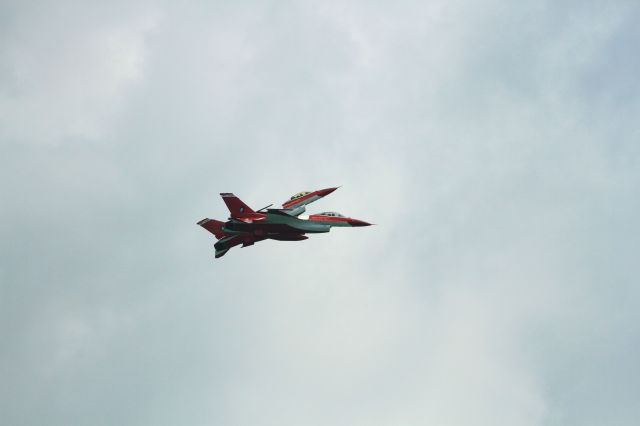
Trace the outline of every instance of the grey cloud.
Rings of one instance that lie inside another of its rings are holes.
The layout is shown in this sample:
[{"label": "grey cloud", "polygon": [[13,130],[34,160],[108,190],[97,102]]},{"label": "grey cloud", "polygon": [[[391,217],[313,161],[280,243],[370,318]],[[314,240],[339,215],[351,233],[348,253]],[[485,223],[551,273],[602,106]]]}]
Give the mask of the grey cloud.
[{"label": "grey cloud", "polygon": [[[3,18],[1,168],[0,329],[3,345],[0,355],[0,411],[10,424],[425,424],[635,424],[638,372],[632,355],[638,348],[636,270],[638,154],[632,54],[637,8],[627,2],[514,5],[503,1],[407,3],[323,2],[279,4],[143,3],[132,9],[85,4],[14,4]],[[211,237],[194,225],[199,218],[227,216],[217,193],[231,190],[256,207],[283,200],[296,190],[344,184],[320,205],[377,222],[379,226],[321,236],[300,243],[260,244],[212,261]],[[34,58],[31,80],[16,71],[29,65],[25,58]]]}]

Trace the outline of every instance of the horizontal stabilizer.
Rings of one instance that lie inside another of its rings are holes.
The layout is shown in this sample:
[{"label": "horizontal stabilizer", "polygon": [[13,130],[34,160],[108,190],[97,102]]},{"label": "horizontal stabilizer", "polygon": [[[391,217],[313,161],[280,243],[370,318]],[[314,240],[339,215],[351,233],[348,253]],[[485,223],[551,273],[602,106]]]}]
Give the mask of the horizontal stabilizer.
[{"label": "horizontal stabilizer", "polygon": [[206,218],[196,223],[208,231],[215,235],[216,238],[219,239],[223,238],[225,235],[222,229],[224,222],[219,221]]},{"label": "horizontal stabilizer", "polygon": [[215,258],[219,258],[223,256],[227,253],[229,249],[225,249],[219,250],[216,249],[215,254]]},{"label": "horizontal stabilizer", "polygon": [[241,244],[243,248],[244,247],[252,245],[256,242],[266,239],[266,237],[258,237],[250,235],[234,235],[230,236],[227,236],[221,239],[214,244],[215,252],[216,253],[215,257],[218,258],[224,255],[231,248]]}]

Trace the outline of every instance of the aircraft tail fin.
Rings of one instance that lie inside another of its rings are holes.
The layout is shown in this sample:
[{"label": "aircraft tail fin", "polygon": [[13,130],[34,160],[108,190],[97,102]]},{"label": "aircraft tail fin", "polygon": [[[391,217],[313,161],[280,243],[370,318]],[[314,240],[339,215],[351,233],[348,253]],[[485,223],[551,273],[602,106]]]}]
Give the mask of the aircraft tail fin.
[{"label": "aircraft tail fin", "polygon": [[222,229],[224,222],[223,222],[206,218],[196,223],[208,231],[215,235],[216,238],[219,239],[223,238],[225,235]]},{"label": "aircraft tail fin", "polygon": [[241,218],[246,216],[250,214],[256,213],[248,206],[232,193],[222,193],[220,194],[228,208],[231,214],[231,217],[237,218]]}]

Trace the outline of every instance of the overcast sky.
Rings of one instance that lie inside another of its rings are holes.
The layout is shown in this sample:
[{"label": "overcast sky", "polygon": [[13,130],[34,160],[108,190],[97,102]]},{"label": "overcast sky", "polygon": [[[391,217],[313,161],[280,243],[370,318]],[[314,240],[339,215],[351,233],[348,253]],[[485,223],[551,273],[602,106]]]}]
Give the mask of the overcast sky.
[{"label": "overcast sky", "polygon": [[[0,2],[0,424],[19,425],[635,425],[640,418],[640,222],[640,4],[636,1],[516,1],[496,0],[245,2],[183,1],[8,1]],[[228,213],[218,193],[233,192],[254,208],[284,201],[295,192],[341,185],[339,190],[308,208],[310,212],[331,210],[379,224],[369,228],[337,229],[302,242],[265,242],[213,259],[213,236],[195,225],[203,217],[225,219]]]}]

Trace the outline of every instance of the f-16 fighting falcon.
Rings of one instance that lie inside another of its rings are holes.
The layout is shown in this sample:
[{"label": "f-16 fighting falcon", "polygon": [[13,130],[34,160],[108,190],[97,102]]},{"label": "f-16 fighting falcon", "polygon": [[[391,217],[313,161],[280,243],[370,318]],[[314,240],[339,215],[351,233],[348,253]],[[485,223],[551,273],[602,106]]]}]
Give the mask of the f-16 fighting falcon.
[{"label": "f-16 fighting falcon", "polygon": [[335,191],[338,187],[334,187],[310,192],[299,192],[283,203],[281,209],[270,209],[270,205],[256,211],[253,210],[232,193],[220,193],[230,212],[230,218],[225,222],[206,218],[197,223],[205,229],[215,235],[218,240],[214,245],[216,258],[223,256],[229,249],[240,244],[245,247],[266,239],[282,241],[299,241],[309,238],[304,234],[329,232],[331,227],[347,227],[368,226],[372,224],[364,221],[347,217],[335,212],[326,212],[304,216],[305,206]]}]

